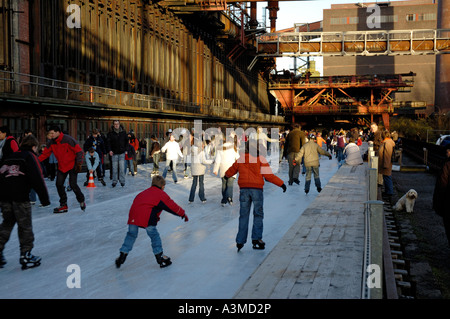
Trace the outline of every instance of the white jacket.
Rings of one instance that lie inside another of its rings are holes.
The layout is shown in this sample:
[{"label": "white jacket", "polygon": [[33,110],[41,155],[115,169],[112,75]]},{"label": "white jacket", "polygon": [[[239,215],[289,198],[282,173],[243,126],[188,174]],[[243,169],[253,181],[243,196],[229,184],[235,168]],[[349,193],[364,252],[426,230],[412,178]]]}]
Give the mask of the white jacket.
[{"label": "white jacket", "polygon": [[[226,148],[226,150],[220,149],[222,150],[217,150],[217,152],[214,165],[213,172],[218,174],[220,177],[224,177],[225,173],[233,164],[239,157],[239,153],[234,150],[234,144],[229,142],[227,142],[223,144],[223,148]],[[236,175],[232,176],[236,178]]]},{"label": "white jacket", "polygon": [[174,141],[169,141],[162,147],[161,152],[163,153],[167,152],[166,155],[166,160],[177,160],[178,158],[178,156],[183,157],[183,155],[181,152],[178,142]]},{"label": "white jacket", "polygon": [[200,152],[198,147],[193,145],[192,147],[191,145],[191,172],[192,176],[196,176],[203,175],[206,173],[206,166],[204,165],[209,165],[213,163],[213,160],[208,160],[205,155],[205,153],[202,149]]},{"label": "white jacket", "polygon": [[346,156],[345,160],[346,164],[351,165],[358,165],[363,164],[363,160],[361,155],[360,148],[354,143],[350,143],[345,147],[344,151],[344,155]]}]

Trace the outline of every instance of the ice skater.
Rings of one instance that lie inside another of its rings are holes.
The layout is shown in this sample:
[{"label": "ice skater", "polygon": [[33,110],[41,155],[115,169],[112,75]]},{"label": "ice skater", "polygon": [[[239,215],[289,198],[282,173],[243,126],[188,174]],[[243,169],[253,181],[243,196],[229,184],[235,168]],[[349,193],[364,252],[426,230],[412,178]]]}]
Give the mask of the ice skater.
[{"label": "ice skater", "polygon": [[152,186],[137,195],[133,202],[129,212],[128,227],[128,231],[120,251],[120,255],[115,261],[117,269],[124,263],[137,238],[139,228],[144,228],[151,240],[153,252],[157,262],[161,268],[169,266],[172,263],[170,258],[164,255],[160,236],[156,227],[162,210],[164,210],[175,215],[179,216],[187,222],[188,218],[183,208],[179,206],[164,192],[165,184],[165,180],[161,175],[157,175],[152,178]]},{"label": "ice skater", "polygon": [[32,268],[40,265],[41,259],[40,257],[32,255],[31,251],[34,246],[34,236],[32,226],[32,211],[29,196],[30,190],[34,189],[38,195],[42,206],[46,206],[50,205],[50,200],[40,164],[36,154],[39,143],[33,135],[28,135],[21,141],[20,150],[4,157],[1,161],[0,166],[0,204],[2,212],[3,221],[0,225],[0,269],[7,263],[2,253],[4,248],[16,223],[18,226],[18,232],[20,247],[20,257],[19,261],[23,269]]},{"label": "ice skater", "polygon": [[253,249],[264,249],[266,244],[262,241],[264,212],[263,211],[263,192],[264,180],[272,183],[282,188],[284,193],[286,190],[286,186],[281,179],[274,175],[266,159],[258,154],[256,148],[256,143],[253,145],[246,142],[245,153],[241,154],[241,158],[235,161],[233,165],[225,172],[225,179],[230,178],[239,172],[238,180],[238,184],[240,188],[240,212],[238,232],[236,238],[236,246],[239,252],[247,240],[250,209],[253,202],[253,225],[251,238],[252,238]]}]

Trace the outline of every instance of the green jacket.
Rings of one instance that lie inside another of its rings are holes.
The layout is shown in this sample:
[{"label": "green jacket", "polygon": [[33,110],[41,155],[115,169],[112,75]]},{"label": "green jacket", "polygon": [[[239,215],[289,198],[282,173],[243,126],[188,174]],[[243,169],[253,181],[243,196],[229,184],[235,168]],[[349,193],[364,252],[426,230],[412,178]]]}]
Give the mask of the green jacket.
[{"label": "green jacket", "polygon": [[303,146],[298,154],[296,154],[295,160],[297,163],[301,163],[302,157],[304,158],[304,165],[307,167],[318,167],[319,165],[319,154],[327,156],[331,159],[331,154],[328,152],[322,149],[317,143],[312,140],[311,140]]}]

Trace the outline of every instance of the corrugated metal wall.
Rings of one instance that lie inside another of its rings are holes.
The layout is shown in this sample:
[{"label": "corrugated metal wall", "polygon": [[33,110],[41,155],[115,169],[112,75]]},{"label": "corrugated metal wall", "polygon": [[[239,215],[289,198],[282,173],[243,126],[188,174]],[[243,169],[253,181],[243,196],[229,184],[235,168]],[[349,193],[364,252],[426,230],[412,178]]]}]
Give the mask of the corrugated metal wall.
[{"label": "corrugated metal wall", "polygon": [[[36,39],[39,43],[33,52],[34,74],[69,81],[168,98],[197,104],[200,108],[204,105],[215,105],[268,113],[270,109],[266,82],[260,76],[257,71],[249,72],[237,61],[237,65],[231,63],[226,57],[227,52],[218,47],[215,37],[192,25],[186,26],[180,18],[169,11],[155,4],[144,5],[142,0],[100,0],[96,1],[64,0],[41,0],[33,2],[33,27],[41,28],[40,39]],[[68,28],[66,21],[69,13],[65,12],[69,3],[80,6],[81,28]]]}]

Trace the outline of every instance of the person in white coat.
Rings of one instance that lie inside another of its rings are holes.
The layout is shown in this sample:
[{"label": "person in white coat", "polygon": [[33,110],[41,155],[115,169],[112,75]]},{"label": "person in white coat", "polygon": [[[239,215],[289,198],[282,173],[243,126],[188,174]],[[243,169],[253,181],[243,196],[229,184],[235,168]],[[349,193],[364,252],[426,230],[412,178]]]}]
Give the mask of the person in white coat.
[{"label": "person in white coat", "polygon": [[195,141],[191,148],[191,172],[193,179],[189,197],[189,202],[191,203],[194,201],[195,193],[198,183],[199,187],[199,197],[202,203],[206,202],[204,187],[204,176],[206,172],[206,165],[209,165],[213,163],[213,160],[207,159],[204,150],[205,142],[199,141]]},{"label": "person in white coat", "polygon": [[176,165],[179,157],[183,157],[183,153],[182,155],[179,144],[175,140],[175,138],[173,134],[171,134],[168,142],[162,147],[161,152],[162,153],[166,153],[166,164],[162,175],[165,179],[169,168],[172,161],[172,174],[174,182],[177,183],[176,169]]},{"label": "person in white coat", "polygon": [[350,138],[349,141],[344,150],[345,163],[349,165],[353,165],[354,166],[363,164],[363,160],[361,154],[360,149],[356,144],[354,138]]},{"label": "person in white coat", "polygon": [[228,142],[224,143],[222,149],[218,150],[215,158],[213,172],[214,174],[219,176],[222,180],[222,198],[221,203],[223,207],[228,203],[232,206],[233,192],[233,188],[234,182],[236,175],[229,178],[225,178],[225,173],[233,164],[239,157],[238,149],[237,144],[237,136],[233,137],[234,142]]}]

